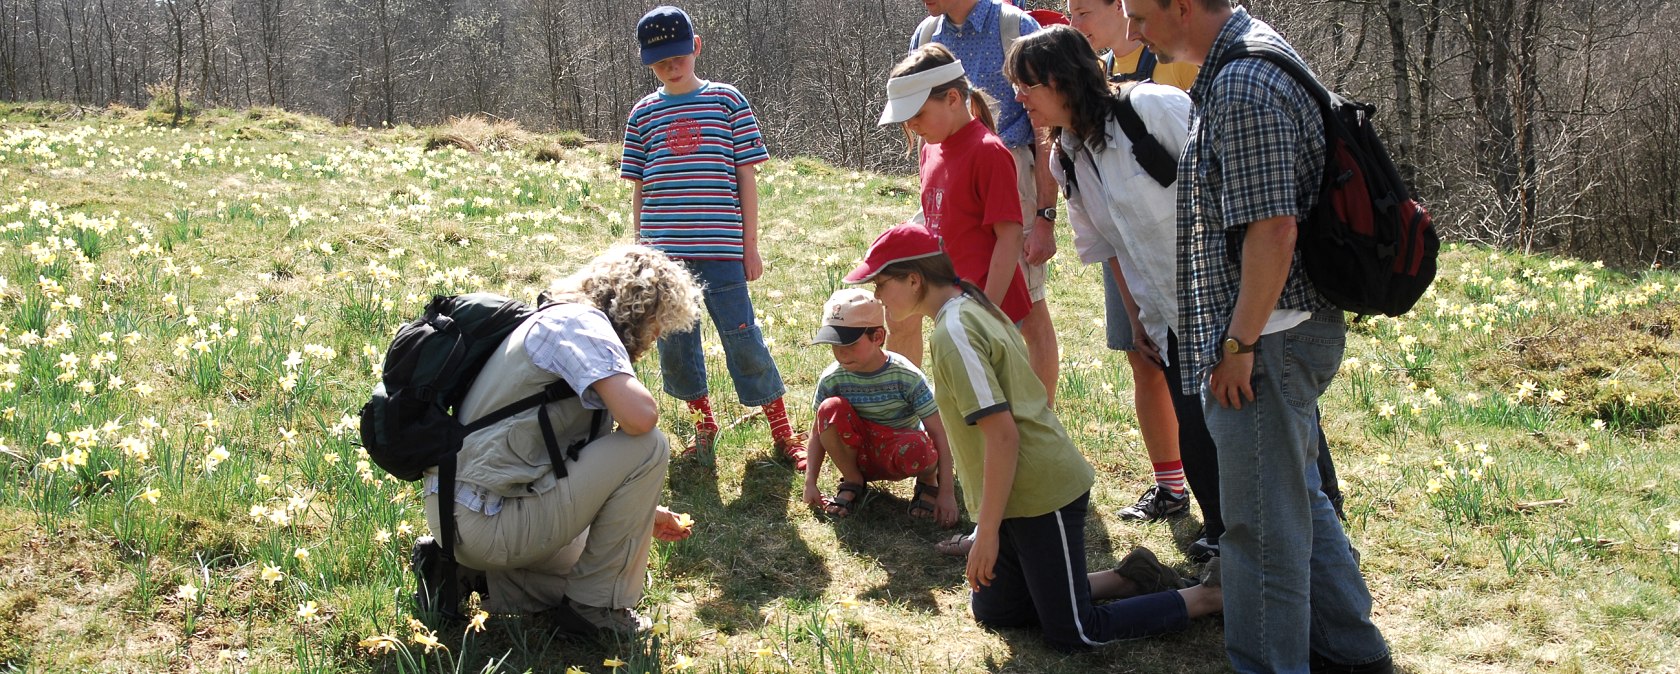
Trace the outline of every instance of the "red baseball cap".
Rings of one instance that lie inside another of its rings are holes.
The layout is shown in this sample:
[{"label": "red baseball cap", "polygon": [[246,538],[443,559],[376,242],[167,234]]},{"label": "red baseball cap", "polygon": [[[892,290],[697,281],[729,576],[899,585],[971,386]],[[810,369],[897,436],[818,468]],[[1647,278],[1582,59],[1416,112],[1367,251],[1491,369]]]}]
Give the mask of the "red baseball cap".
[{"label": "red baseball cap", "polygon": [[1027,12],[1028,15],[1032,17],[1043,27],[1047,27],[1053,25],[1068,25],[1069,21],[1066,16],[1061,13],[1054,10],[1046,9],[1035,9]]},{"label": "red baseball cap", "polygon": [[944,254],[939,240],[931,231],[921,224],[903,223],[888,229],[876,238],[866,253],[863,262],[843,278],[846,283],[858,284],[867,282],[881,272],[885,267],[894,263],[924,258]]}]

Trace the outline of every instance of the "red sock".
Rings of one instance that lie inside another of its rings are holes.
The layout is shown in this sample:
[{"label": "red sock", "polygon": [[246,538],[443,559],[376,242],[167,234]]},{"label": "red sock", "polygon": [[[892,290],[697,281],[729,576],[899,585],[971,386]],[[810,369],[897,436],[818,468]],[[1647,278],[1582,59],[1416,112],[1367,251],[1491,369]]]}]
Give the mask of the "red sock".
[{"label": "red sock", "polygon": [[1181,459],[1168,462],[1152,463],[1155,479],[1158,485],[1168,488],[1174,496],[1182,496],[1185,491],[1186,480]]},{"label": "red sock", "polygon": [[709,396],[703,396],[695,400],[687,401],[687,409],[695,416],[700,418],[695,424],[697,434],[717,434],[719,426],[714,416],[709,400]]},{"label": "red sock", "polygon": [[786,412],[782,398],[778,398],[761,407],[770,425],[771,435],[774,440],[783,440],[792,438],[793,434],[790,421]]}]

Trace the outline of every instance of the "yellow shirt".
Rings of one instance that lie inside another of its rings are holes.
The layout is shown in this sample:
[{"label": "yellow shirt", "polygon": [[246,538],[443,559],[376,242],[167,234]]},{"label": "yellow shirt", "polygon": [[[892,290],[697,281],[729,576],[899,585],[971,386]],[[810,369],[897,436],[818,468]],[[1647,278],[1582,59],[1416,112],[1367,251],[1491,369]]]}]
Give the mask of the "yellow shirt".
[{"label": "yellow shirt", "polygon": [[[1151,78],[1154,82],[1171,86],[1187,91],[1193,84],[1199,73],[1200,67],[1193,64],[1180,62],[1168,63],[1157,62]],[[1144,47],[1140,46],[1124,56],[1111,54],[1109,76],[1135,72]]]}]

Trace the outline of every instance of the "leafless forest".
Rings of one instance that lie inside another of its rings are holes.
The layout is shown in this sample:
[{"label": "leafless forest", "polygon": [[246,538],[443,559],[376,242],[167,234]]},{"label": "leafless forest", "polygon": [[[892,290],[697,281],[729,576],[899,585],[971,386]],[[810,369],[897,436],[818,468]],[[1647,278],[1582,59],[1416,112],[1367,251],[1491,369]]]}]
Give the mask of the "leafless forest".
[{"label": "leafless forest", "polygon": [[[1674,2],[1662,0],[1250,0],[1249,9],[1280,29],[1338,91],[1381,105],[1384,131],[1409,175],[1452,236],[1522,249],[1560,251],[1631,267],[1675,263],[1680,245],[1680,53]],[[651,0],[0,0],[0,98],[144,107],[155,97],[202,107],[279,106],[358,126],[436,123],[456,115],[482,113],[541,129],[574,129],[601,140],[617,138],[630,104],[656,83],[637,59],[632,27]],[[692,0],[682,3],[695,17],[705,44],[700,75],[736,84],[752,99],[777,155],[810,155],[848,166],[904,171],[910,167],[897,131],[874,128],[886,76],[924,10],[912,0]]]}]

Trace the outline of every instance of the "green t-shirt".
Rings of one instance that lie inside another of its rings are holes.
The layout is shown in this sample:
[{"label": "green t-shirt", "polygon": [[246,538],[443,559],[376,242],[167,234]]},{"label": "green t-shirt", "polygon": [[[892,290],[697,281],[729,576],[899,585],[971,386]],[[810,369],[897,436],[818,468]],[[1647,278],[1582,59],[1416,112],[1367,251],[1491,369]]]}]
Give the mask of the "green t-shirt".
[{"label": "green t-shirt", "polygon": [[1045,388],[1029,365],[1025,345],[1018,331],[966,296],[959,296],[945,303],[935,316],[930,351],[935,400],[946,426],[957,475],[964,486],[965,504],[971,514],[978,516],[983,488],[985,445],[977,422],[990,414],[1004,412],[1012,416],[1019,430],[1019,456],[1012,490],[1004,511],[1004,518],[1040,516],[1059,509],[1090,490],[1094,482],[1094,471],[1072,442],[1063,426],[1049,409]]},{"label": "green t-shirt", "polygon": [[833,362],[819,377],[812,409],[817,410],[825,399],[837,396],[846,399],[863,419],[897,429],[905,430],[919,428],[922,420],[938,411],[923,373],[901,355],[886,350],[887,361],[877,372],[857,373],[845,369]]}]

